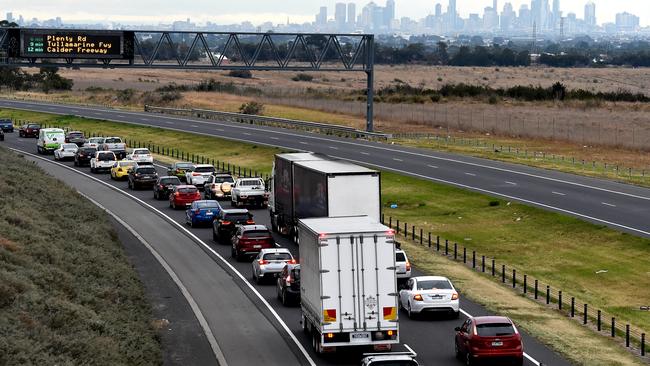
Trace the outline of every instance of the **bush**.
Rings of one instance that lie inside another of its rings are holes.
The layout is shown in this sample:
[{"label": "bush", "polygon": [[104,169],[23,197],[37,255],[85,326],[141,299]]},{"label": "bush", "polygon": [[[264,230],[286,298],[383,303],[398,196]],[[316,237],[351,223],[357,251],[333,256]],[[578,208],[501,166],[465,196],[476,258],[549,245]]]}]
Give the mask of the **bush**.
[{"label": "bush", "polygon": [[255,115],[259,115],[263,112],[264,106],[263,104],[256,102],[252,101],[252,102],[245,103],[241,105],[239,109],[240,113],[244,114]]},{"label": "bush", "polygon": [[308,74],[300,73],[291,78],[294,81],[303,81],[310,82],[313,80],[313,76]]},{"label": "bush", "polygon": [[128,88],[130,89],[117,90],[117,99],[122,103],[127,103],[131,101],[135,95],[136,90]]},{"label": "bush", "polygon": [[162,93],[160,97],[161,101],[164,102],[170,102],[174,101],[179,100],[182,98],[182,94],[178,91],[172,91],[170,92]]},{"label": "bush", "polygon": [[253,76],[250,70],[231,70],[228,74],[228,76],[233,77],[248,79],[252,78]]},{"label": "bush", "polygon": [[491,95],[488,99],[488,103],[492,105],[494,105],[498,103],[498,99],[495,95]]},{"label": "bush", "polygon": [[441,101],[442,97],[440,94],[436,93],[430,96],[430,98],[433,103],[437,103]]}]

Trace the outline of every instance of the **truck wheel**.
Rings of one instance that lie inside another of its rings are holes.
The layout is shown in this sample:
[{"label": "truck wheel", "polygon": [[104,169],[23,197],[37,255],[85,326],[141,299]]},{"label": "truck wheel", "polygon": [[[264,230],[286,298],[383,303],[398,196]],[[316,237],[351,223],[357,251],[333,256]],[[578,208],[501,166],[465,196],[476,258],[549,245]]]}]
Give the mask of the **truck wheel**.
[{"label": "truck wheel", "polygon": [[306,317],[302,314],[301,315],[301,324],[303,333],[307,335],[309,334],[309,328],[308,326]]},{"label": "truck wheel", "polygon": [[312,345],[313,345],[314,352],[318,355],[322,354],[323,353],[323,349],[322,345],[320,341],[320,338],[317,332],[314,332],[312,339],[313,339]]}]

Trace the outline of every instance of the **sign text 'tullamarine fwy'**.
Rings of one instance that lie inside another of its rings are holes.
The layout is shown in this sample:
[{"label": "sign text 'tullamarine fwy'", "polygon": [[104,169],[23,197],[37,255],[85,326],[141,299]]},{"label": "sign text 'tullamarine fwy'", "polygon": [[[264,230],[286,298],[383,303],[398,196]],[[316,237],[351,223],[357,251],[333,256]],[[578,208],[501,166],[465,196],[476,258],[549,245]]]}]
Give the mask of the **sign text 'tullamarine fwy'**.
[{"label": "sign text 'tullamarine fwy'", "polygon": [[120,32],[100,32],[94,33],[54,30],[56,31],[34,31],[21,33],[21,51],[23,57],[50,57],[73,58],[121,58],[123,51],[123,34]]}]

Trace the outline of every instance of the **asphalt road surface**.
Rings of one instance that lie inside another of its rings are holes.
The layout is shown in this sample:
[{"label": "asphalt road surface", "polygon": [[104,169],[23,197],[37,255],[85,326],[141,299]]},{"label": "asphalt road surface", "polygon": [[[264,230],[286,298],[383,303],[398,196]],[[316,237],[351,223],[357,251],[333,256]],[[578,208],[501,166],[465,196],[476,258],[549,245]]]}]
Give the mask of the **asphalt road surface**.
[{"label": "asphalt road surface", "polygon": [[58,114],[66,114],[157,127],[297,150],[306,150],[325,154],[387,170],[509,199],[570,215],[640,236],[650,237],[650,189],[603,180],[512,164],[381,143],[349,139],[271,127],[267,127],[146,113],[77,106],[6,100],[0,100],[0,107],[13,108]]},{"label": "asphalt road surface", "polygon": [[[258,285],[251,280],[251,263],[231,261],[229,247],[212,241],[210,228],[189,228],[185,223],[185,211],[169,209],[167,201],[155,201],[151,190],[128,190],[126,182],[112,182],[107,174],[90,174],[89,168],[75,168],[71,162],[54,163],[52,156],[40,157],[26,155],[50,173],[103,205],[135,229],[164,259],[176,274],[202,313],[221,351],[230,365],[264,364],[271,365],[286,365],[314,363],[320,365],[357,365],[361,357],[359,353],[344,352],[324,357],[315,356],[311,349],[311,341],[301,331],[299,307],[285,307],[276,299],[276,290],[273,283]],[[490,314],[481,306],[461,297],[461,307],[465,313],[458,321],[443,317],[428,317],[410,321],[404,312],[400,312],[400,350],[406,350],[406,345],[418,353],[418,359],[422,365],[462,365],[454,358],[453,340],[454,328],[463,322],[466,314],[477,316]],[[567,361],[528,335],[523,333],[527,365],[570,365]],[[21,139],[16,134],[6,134],[4,145],[31,154],[35,153],[35,139]],[[252,210],[256,223],[269,225],[268,210]],[[284,238],[275,236],[279,245],[289,248],[297,257],[299,248]],[[158,165],[159,174],[165,174],[165,169]],[[230,207],[229,202],[222,202],[223,207]],[[421,274],[415,269],[414,275]]]}]

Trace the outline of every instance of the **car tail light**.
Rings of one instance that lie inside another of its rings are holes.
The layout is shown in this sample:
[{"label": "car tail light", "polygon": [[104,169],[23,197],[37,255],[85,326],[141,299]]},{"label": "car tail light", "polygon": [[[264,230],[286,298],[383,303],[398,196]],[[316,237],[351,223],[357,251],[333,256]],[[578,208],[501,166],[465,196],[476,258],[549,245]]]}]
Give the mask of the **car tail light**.
[{"label": "car tail light", "polygon": [[223,225],[230,225],[231,223],[230,221],[222,220],[221,223]]},{"label": "car tail light", "polygon": [[411,265],[409,261],[407,259],[406,264],[406,271],[410,271],[411,269]]},{"label": "car tail light", "polygon": [[286,262],[289,264],[297,264],[297,261],[294,259],[292,259]]},{"label": "car tail light", "polygon": [[452,300],[458,300],[459,298],[459,294],[457,293],[453,293],[452,296]]},{"label": "car tail light", "polygon": [[175,192],[174,195],[175,196],[177,197],[181,195],[180,194],[179,192]]},{"label": "car tail light", "polygon": [[159,185],[159,189],[164,189],[165,188],[164,185],[160,184]]},{"label": "car tail light", "polygon": [[292,275],[288,275],[286,278],[286,279],[287,284],[291,284],[295,281],[294,280],[291,276]]},{"label": "car tail light", "polygon": [[258,261],[259,265],[265,265],[269,263],[267,260],[261,259],[259,260]]},{"label": "car tail light", "polygon": [[249,219],[249,220],[246,221],[246,224],[251,225],[255,224],[254,220]]},{"label": "car tail light", "polygon": [[177,167],[176,172],[177,173],[182,173],[181,169],[178,169]]},{"label": "car tail light", "polygon": [[200,199],[201,197],[201,196],[200,192],[196,191],[198,192],[195,192],[194,196]]},{"label": "car tail light", "polygon": [[192,173],[192,176],[200,176],[200,174],[198,173]]},{"label": "car tail light", "polygon": [[416,301],[423,301],[423,298],[421,294],[417,294],[415,295],[414,295],[413,299]]}]

